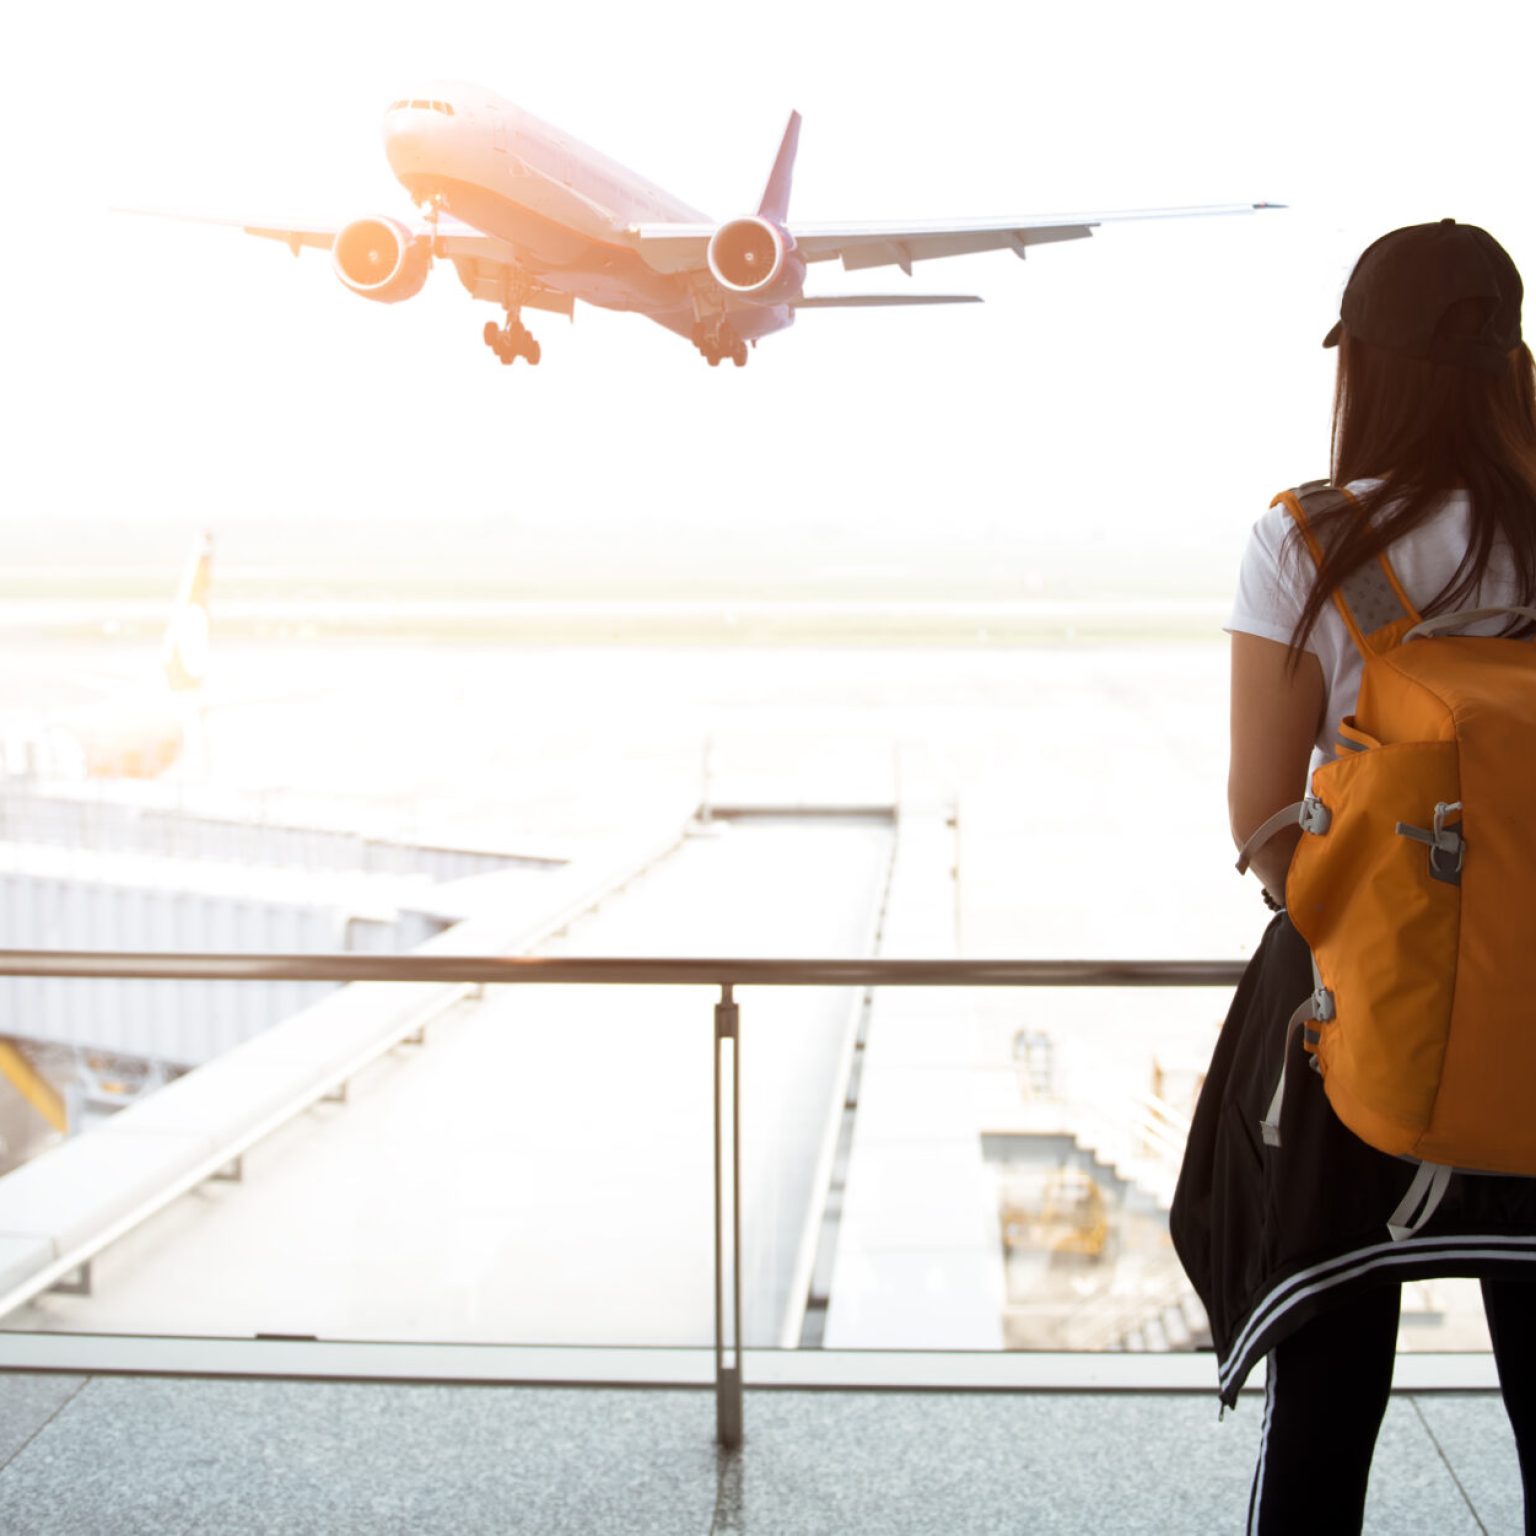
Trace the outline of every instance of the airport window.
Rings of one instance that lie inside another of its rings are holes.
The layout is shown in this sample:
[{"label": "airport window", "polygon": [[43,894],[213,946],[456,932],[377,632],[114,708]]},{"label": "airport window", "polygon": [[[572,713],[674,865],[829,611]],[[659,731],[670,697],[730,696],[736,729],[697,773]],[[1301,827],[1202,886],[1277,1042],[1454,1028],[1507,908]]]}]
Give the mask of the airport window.
[{"label": "airport window", "polygon": [[[254,1339],[262,1332],[350,1343],[713,1349],[715,1205],[715,1060],[741,1066],[740,1212],[743,1374],[790,1345],[839,1353],[986,1350],[1190,1350],[1208,1341],[1166,1230],[1184,1145],[1237,972],[1271,921],[1227,856],[1228,633],[1243,549],[1275,490],[1320,462],[1334,300],[1378,219],[1448,214],[1479,135],[1450,111],[1422,126],[1423,186],[1383,139],[1371,207],[1340,231],[1304,212],[1345,198],[1361,173],[1240,112],[1219,157],[1176,155],[1188,127],[1106,97],[1037,175],[1030,126],[1005,104],[989,128],[949,116],[915,169],[891,146],[884,202],[860,140],[900,132],[900,103],[828,97],[809,122],[785,218],[806,265],[749,214],[776,151],[787,172],[792,100],[726,103],[735,170],[642,101],[608,107],[578,51],[553,50],[530,105],[591,135],[591,149],[523,111],[512,22],[505,47],[486,35],[483,85],[458,83],[482,148],[457,146],[457,101],[371,95],[355,132],[331,109],[210,191],[199,145],[164,161],[163,117],[213,108],[134,31],[158,98],[102,69],[116,136],[100,199],[258,212],[289,173],[309,223],[188,234],[179,223],[111,222],[95,396],[64,412],[38,387],[24,401],[0,612],[0,951],[193,954],[180,980],[59,974],[0,975],[0,1335]],[[468,996],[456,982],[350,986],[339,977],[425,946],[422,975],[466,954],[559,958]],[[1476,1285],[1408,1295],[1399,1337],[1465,1359],[1487,1345]],[[318,55],[250,50],[250,100],[291,97],[295,131]],[[74,366],[43,306],[26,307],[22,367],[42,381]],[[208,334],[207,297],[169,274],[187,260],[240,292],[240,336]],[[1049,208],[1179,209],[1241,194],[1240,217],[1105,221]],[[749,983],[656,985],[658,956],[713,976],[720,956],[752,956]],[[1245,94],[1173,50],[1199,121]],[[124,1225],[97,1264],[94,1297],[54,1289],[57,1264]],[[191,1130],[150,1170],[126,1166],[142,1127],[172,1114]],[[1494,175],[1471,189],[1494,234],[1520,223],[1519,191]],[[1479,129],[1518,122],[1514,107],[1450,73]],[[1025,103],[1041,123],[1071,98],[1061,70],[1034,71]],[[966,93],[1006,100],[1017,66],[977,56]],[[680,200],[690,187],[757,245],[738,268],[719,226]],[[216,981],[204,955],[289,956]],[[1186,313],[1205,301],[1244,318],[1188,337]],[[47,1174],[50,1227],[36,1236],[20,1201]],[[242,1180],[186,1183],[249,1144]],[[244,132],[235,88],[202,137]],[[358,1074],[349,1101],[320,1104],[343,1067]]]}]

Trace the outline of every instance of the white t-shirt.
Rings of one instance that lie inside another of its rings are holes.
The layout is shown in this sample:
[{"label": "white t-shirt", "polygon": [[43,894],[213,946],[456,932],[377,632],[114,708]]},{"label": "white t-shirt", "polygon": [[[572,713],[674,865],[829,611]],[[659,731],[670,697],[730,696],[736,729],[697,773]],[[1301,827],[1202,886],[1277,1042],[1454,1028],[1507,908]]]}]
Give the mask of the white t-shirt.
[{"label": "white t-shirt", "polygon": [[[1287,537],[1296,526],[1283,505],[1271,507],[1254,525],[1240,569],[1234,604],[1225,630],[1251,634],[1288,644],[1315,577],[1316,566],[1302,539]],[[1465,553],[1469,537],[1470,501],[1466,492],[1451,493],[1434,516],[1390,546],[1387,557],[1410,599],[1421,610],[1450,580]],[[1315,745],[1312,767],[1334,758],[1336,723],[1355,708],[1363,662],[1333,601],[1323,609],[1304,647],[1318,656],[1327,690],[1322,727]],[[1464,607],[1493,606],[1517,602],[1513,572],[1506,553],[1496,543],[1482,585]],[[1507,621],[1498,618],[1466,627],[1468,634],[1496,634]],[[1360,479],[1347,488],[1359,495],[1372,489],[1380,482]]]}]

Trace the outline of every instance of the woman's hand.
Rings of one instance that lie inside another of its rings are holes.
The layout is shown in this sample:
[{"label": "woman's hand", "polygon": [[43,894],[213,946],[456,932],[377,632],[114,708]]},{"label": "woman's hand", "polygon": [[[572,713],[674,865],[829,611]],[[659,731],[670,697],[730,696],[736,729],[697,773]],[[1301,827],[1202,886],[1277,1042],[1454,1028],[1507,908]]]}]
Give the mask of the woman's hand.
[{"label": "woman's hand", "polygon": [[[1288,647],[1279,642],[1243,633],[1233,633],[1231,659],[1230,751],[1228,793],[1231,831],[1238,848],[1266,818],[1305,795],[1311,751],[1321,727],[1326,690],[1318,656],[1304,650],[1293,673],[1288,666]],[[1301,831],[1297,826],[1275,836],[1254,856],[1251,866],[1272,896],[1283,903],[1286,872]]]}]

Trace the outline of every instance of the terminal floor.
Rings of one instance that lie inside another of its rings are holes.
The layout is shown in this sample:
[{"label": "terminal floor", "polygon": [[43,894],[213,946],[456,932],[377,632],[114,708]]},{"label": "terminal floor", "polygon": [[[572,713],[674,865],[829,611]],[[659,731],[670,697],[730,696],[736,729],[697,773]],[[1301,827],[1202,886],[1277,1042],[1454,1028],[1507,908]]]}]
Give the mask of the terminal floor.
[{"label": "terminal floor", "polygon": [[[1253,1394],[1219,1424],[1213,1398],[1184,1395],[748,1392],[746,1448],[730,1457],[713,1449],[713,1396],[702,1392],[0,1374],[0,1530],[11,1536],[213,1536],[344,1536],[354,1533],[530,1533],[581,1536],[811,1536],[867,1532],[885,1536],[979,1536],[983,1533],[1192,1533],[1241,1531],[1263,1402]],[[1475,1393],[1394,1397],[1378,1448],[1365,1529],[1382,1533],[1519,1533],[1522,1513],[1512,1440],[1496,1395]]]}]

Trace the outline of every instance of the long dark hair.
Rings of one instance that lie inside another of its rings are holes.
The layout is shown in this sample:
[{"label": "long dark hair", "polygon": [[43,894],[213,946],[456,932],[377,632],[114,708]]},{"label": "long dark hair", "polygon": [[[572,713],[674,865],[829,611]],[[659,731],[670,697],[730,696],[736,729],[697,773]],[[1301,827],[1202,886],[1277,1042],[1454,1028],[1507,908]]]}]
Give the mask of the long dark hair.
[{"label": "long dark hair", "polygon": [[[1337,487],[1362,478],[1379,478],[1380,485],[1359,497],[1359,504],[1314,520],[1324,556],[1290,641],[1290,664],[1294,667],[1321,613],[1343,581],[1436,512],[1448,492],[1464,489],[1470,495],[1470,536],[1465,554],[1447,584],[1421,608],[1425,616],[1469,606],[1496,546],[1507,545],[1520,604],[1536,604],[1536,371],[1530,349],[1522,342],[1513,349],[1501,373],[1404,357],[1382,351],[1345,330],[1341,335],[1332,422],[1331,479]],[[1484,301],[1472,299],[1451,306],[1436,334],[1476,336],[1484,320]]]}]

